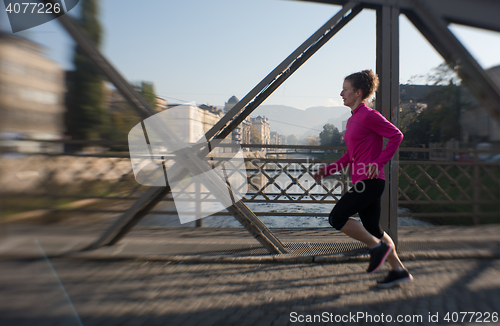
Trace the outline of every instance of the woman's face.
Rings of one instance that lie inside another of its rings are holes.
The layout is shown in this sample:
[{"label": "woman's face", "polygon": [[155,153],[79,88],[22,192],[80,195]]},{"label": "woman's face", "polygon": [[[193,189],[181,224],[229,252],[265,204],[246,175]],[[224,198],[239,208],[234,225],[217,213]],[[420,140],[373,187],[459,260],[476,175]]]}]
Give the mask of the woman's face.
[{"label": "woman's face", "polygon": [[358,99],[359,97],[360,99],[360,91],[358,90],[353,89],[353,88],[350,81],[348,80],[344,80],[343,87],[343,88],[340,94],[343,100],[343,104],[346,106],[351,107],[351,109],[355,109],[353,107],[356,103]]}]

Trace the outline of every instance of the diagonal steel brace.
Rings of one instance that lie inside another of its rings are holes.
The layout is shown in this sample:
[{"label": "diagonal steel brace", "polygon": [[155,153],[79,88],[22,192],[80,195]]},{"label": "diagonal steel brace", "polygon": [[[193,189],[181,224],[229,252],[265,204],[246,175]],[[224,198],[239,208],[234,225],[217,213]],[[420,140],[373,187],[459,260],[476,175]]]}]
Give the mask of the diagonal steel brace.
[{"label": "diagonal steel brace", "polygon": [[[225,116],[206,135],[207,139],[213,135],[220,125],[226,123],[247,103],[255,96],[258,98],[248,106],[243,113],[226,128],[224,133],[220,133],[212,143],[222,140],[249,114],[261,103],[301,65],[359,12],[363,9],[353,3],[347,5],[336,15],[314,34],[270,74],[245,97]],[[112,229],[121,228],[118,232],[108,244],[113,244],[123,236],[143,217],[154,207],[154,203],[158,203],[169,191],[165,189],[162,191],[157,191],[156,193],[152,190],[142,198],[118,221],[114,227],[108,230],[106,239],[101,239],[101,244],[105,243],[107,239],[111,238],[113,233]],[[252,222],[256,224],[262,228],[265,235],[272,236],[272,234],[259,219],[255,216]],[[252,213],[241,201],[237,205],[248,213]],[[200,157],[204,157],[210,151],[205,148],[199,153]],[[215,143],[212,148],[216,147]],[[250,232],[255,236],[254,232]]]},{"label": "diagonal steel brace", "polygon": [[413,9],[405,14],[409,19],[441,55],[450,67],[456,71],[464,84],[498,123],[500,123],[500,88],[493,81],[462,44],[448,28],[446,22],[432,11],[422,0],[410,0]]},{"label": "diagonal steel brace", "polygon": [[[89,57],[102,71],[136,110],[142,118],[146,118],[156,113],[149,105],[125,80],[102,55],[70,16],[66,15],[59,18],[59,21]],[[121,218],[97,241],[85,249],[91,249],[96,248],[113,238],[108,244],[112,244],[118,240],[116,236],[116,231],[118,231],[123,235],[125,230],[130,230],[140,219],[137,213],[142,211],[144,217],[164,195],[170,191],[170,187],[153,187],[146,192],[145,196],[136,203],[126,212],[126,216]],[[261,244],[272,253],[286,253],[284,246],[260,220],[241,202],[236,203],[232,202],[235,204],[228,209]],[[184,161],[188,160],[192,168],[192,172],[196,175],[206,172],[207,166],[193,153],[186,151],[181,156]],[[207,188],[219,198],[222,196],[227,196],[228,192],[223,190],[228,187],[220,180],[219,184],[215,184],[207,185]],[[163,133],[163,139],[167,139],[173,142],[177,142],[176,135],[169,131],[166,126],[158,126],[154,129]]]},{"label": "diagonal steel brace", "polygon": [[[210,142],[211,148],[215,148],[227,136],[250,114],[308,59],[344,26],[350,21],[361,11],[362,7],[354,3],[349,3],[299,47],[242,99],[215,125],[206,133],[207,140],[213,137]],[[170,191],[164,188],[155,192],[151,189],[140,199],[136,203],[102,238],[95,246],[103,245],[107,239],[112,239],[106,244],[111,245],[115,243],[128,232],[141,219]],[[236,205],[253,217],[252,222],[262,228],[264,234],[269,237],[273,236],[270,230],[240,201]],[[198,157],[205,157],[210,151],[210,145],[200,150]],[[112,229],[121,229],[115,234]],[[238,116],[234,118],[243,108],[245,109]],[[246,223],[234,215],[242,223]],[[221,128],[225,129],[219,132]]]},{"label": "diagonal steel brace", "polygon": [[[96,49],[68,14],[58,18],[63,26],[93,61],[103,72],[129,102],[139,113],[143,119],[155,113],[148,104],[119,74]],[[104,244],[112,244],[119,240],[126,233],[160,201],[171,190],[167,187],[151,187],[142,198],[135,203],[100,239],[86,249],[96,248]],[[236,203],[232,201],[234,205],[227,209],[246,227],[248,231],[272,253],[282,253],[287,251],[279,240],[271,232],[248,208],[242,201]],[[254,105],[245,109],[247,116],[252,111],[268,96],[288,77],[282,72],[280,82],[271,87],[265,87],[264,91],[258,92],[260,97],[259,101],[253,101]],[[205,156],[214,148],[213,144],[200,151],[196,156],[188,153],[186,159],[192,160],[198,164],[194,172],[203,172],[204,167],[200,158]],[[301,47],[317,46],[314,51],[308,51],[312,54],[301,59],[302,53],[292,61],[296,66],[294,71],[324,43],[317,40],[308,44],[304,43]],[[341,21],[346,12],[350,11],[356,5],[349,3],[328,23],[335,25]],[[220,141],[224,138],[223,134],[229,134],[239,123],[234,122],[215,138]],[[218,122],[229,121],[237,112],[233,108],[231,112]],[[205,136],[210,139],[220,125],[216,125]],[[252,92],[241,101],[240,109],[243,105],[244,100],[249,101],[250,94],[256,91],[257,86]],[[358,8],[355,14],[348,15],[350,21],[362,8]],[[316,34],[320,32],[324,34],[328,32],[320,29]],[[170,132],[169,137],[175,138]],[[333,30],[329,25],[328,30]],[[345,25],[347,21],[340,25]],[[175,165],[171,169],[176,169]],[[216,192],[222,190],[218,188]],[[330,37],[337,32],[335,31]],[[270,74],[266,79],[270,78]]]}]

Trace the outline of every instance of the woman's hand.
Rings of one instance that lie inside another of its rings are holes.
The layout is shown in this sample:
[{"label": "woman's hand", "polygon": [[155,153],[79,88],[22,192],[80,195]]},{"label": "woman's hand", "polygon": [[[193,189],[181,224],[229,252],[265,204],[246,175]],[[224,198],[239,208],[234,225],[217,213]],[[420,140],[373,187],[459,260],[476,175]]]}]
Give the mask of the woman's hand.
[{"label": "woman's hand", "polygon": [[325,167],[320,167],[318,171],[313,175],[313,178],[316,180],[320,180],[324,177],[325,173]]},{"label": "woman's hand", "polygon": [[378,169],[377,165],[371,163],[367,166],[369,166],[367,174],[367,177],[370,179],[378,178],[379,174],[380,174],[380,170]]}]

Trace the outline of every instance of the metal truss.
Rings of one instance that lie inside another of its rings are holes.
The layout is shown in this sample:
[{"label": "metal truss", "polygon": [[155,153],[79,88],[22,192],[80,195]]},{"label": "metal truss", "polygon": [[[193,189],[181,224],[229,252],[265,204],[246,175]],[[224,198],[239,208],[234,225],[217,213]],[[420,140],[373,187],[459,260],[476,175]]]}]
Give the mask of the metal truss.
[{"label": "metal truss", "polygon": [[[363,9],[355,3],[348,3],[331,19],[306,41],[274,70],[217,123],[205,136],[209,144],[203,148],[196,154],[185,154],[184,160],[189,160],[195,164],[189,167],[190,171],[186,171],[185,167],[178,163],[171,167],[172,175],[179,175],[179,180],[190,172],[196,175],[204,172],[206,168],[202,160],[254,110],[297,69],[322,46],[355,16]],[[143,98],[126,81],[96,48],[74,20],[67,14],[57,19],[83,50],[89,58],[115,86],[122,95],[143,119],[156,113]],[[154,208],[159,201],[171,191],[169,185],[165,187],[150,187],[142,197],[122,216],[95,242],[85,249],[94,249],[104,245],[111,245],[117,242]],[[233,205],[227,208],[256,239],[272,254],[287,253],[286,248],[274,235],[242,201],[233,202]],[[165,136],[175,140],[175,135],[165,127]],[[209,189],[220,196],[224,195],[220,184],[218,189]]]},{"label": "metal truss", "polygon": [[[438,17],[447,23],[455,23],[500,32],[500,19],[499,21],[500,2],[496,0],[418,0],[418,2],[423,3]],[[397,7],[404,14],[415,10],[415,2],[412,0],[361,0],[356,1],[365,8],[376,9],[384,6],[391,7]],[[320,3],[338,5],[345,5],[349,0],[295,0],[298,1],[303,1]]]},{"label": "metal truss", "polygon": [[[447,27],[450,22],[488,30],[500,32],[500,1],[496,0],[372,0],[362,0],[358,2],[364,7],[374,9],[378,12],[384,8],[392,8],[406,15],[413,24],[441,55],[450,67],[456,71],[465,85],[495,120],[500,124],[500,89],[492,80],[451,31]],[[344,5],[347,0],[298,0],[329,4]],[[377,57],[381,55],[377,52]]]},{"label": "metal truss", "polygon": [[[386,118],[397,125],[399,113],[399,13],[405,14],[409,19],[445,60],[450,68],[456,71],[464,84],[496,121],[500,123],[500,90],[497,86],[455,36],[447,27],[450,22],[500,32],[500,1],[494,0],[360,0],[359,4],[365,8],[375,9],[377,17],[377,65],[376,69],[380,79],[380,84],[376,101],[376,107]],[[393,239],[397,243],[398,166],[398,153],[385,167],[385,174],[387,178],[387,186],[382,199],[382,210],[381,223],[383,228]],[[346,0],[298,0],[330,4],[345,5]]]},{"label": "metal truss", "polygon": [[[405,14],[422,34],[428,40],[447,62],[449,66],[455,70],[461,78],[463,83],[480,102],[493,118],[500,124],[500,90],[497,86],[467,50],[447,27],[445,22],[423,0],[413,0],[413,10]],[[496,8],[497,22],[500,22],[500,2],[496,2]],[[492,4],[490,11],[495,12],[495,8]]]},{"label": "metal truss", "polygon": [[[500,91],[468,52],[447,28],[449,21],[482,28],[500,31],[500,24],[495,9],[499,4],[494,0],[443,0],[438,3],[425,0],[370,0],[358,1],[336,0],[301,0],[343,5],[341,9],[326,23],[291,54],[232,108],[229,112],[208,131],[205,136],[208,144],[195,153],[183,157],[195,163],[187,169],[178,162],[170,168],[181,178],[190,172],[196,175],[204,171],[203,159],[290,76],[364,8],[377,9],[377,69],[381,82],[377,103],[377,107],[392,123],[397,123],[399,102],[399,26],[398,19],[400,12],[406,14],[409,18],[452,67],[457,70],[463,81],[496,119],[500,123]],[[78,25],[69,15],[63,15],[57,19],[83,50],[91,61],[95,63],[143,119],[156,113],[142,97],[118,72],[95,47]],[[121,239],[171,191],[169,185],[165,187],[150,187],[142,197],[138,200],[95,242],[86,249],[94,249],[104,245],[112,245]],[[272,254],[287,253],[286,248],[274,235],[242,201],[234,202],[228,211]],[[384,229],[397,241],[397,190],[398,162],[396,157],[386,167],[389,178],[389,186],[384,194],[383,214],[388,217],[382,221]],[[220,184],[213,191],[219,194],[228,185]],[[167,132],[172,138],[176,136]]]},{"label": "metal truss", "polygon": [[[397,126],[399,117],[399,15],[400,11],[397,7],[389,6],[384,6],[376,9],[376,70],[379,77],[380,83],[377,93],[375,106],[387,119]],[[381,224],[383,228],[391,237],[396,244],[398,239],[397,235],[398,219],[397,221],[398,196],[398,174],[399,156],[397,151],[390,162],[385,165],[386,187],[382,197],[381,216]]]}]

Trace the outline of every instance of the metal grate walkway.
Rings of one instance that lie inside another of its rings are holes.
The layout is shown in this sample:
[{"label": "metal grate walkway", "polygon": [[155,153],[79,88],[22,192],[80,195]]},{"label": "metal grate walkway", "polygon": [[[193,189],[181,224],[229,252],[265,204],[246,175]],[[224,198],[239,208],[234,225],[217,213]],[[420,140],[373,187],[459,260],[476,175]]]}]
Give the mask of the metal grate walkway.
[{"label": "metal grate walkway", "polygon": [[[288,243],[284,242],[285,246],[289,252],[282,256],[306,256],[329,255],[354,256],[363,256],[368,254],[368,248],[361,243],[357,242],[341,242],[337,243],[327,242],[298,242]],[[400,241],[398,248],[398,253],[410,253],[426,251],[451,251],[474,250],[493,250],[500,247],[500,240],[495,242],[473,241]],[[225,244],[221,246],[226,248],[218,250],[211,250],[197,253],[210,256],[249,256],[268,255],[267,250],[261,246],[257,245],[247,245]]]}]

